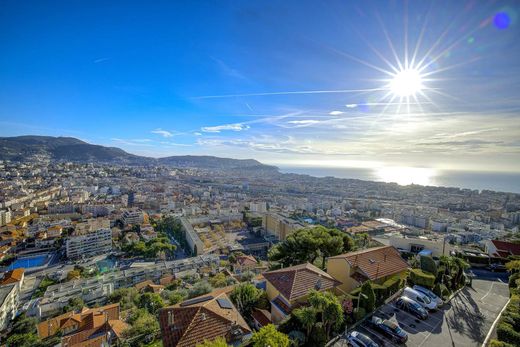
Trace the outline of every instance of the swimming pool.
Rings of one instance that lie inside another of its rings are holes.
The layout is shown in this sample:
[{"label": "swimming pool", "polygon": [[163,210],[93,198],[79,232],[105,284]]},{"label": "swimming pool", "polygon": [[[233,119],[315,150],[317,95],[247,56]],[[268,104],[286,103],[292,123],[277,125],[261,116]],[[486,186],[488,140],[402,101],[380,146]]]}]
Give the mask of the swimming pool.
[{"label": "swimming pool", "polygon": [[9,265],[8,269],[11,270],[19,268],[29,268],[41,266],[45,264],[48,258],[48,255],[40,255],[36,256],[16,259],[14,262]]}]

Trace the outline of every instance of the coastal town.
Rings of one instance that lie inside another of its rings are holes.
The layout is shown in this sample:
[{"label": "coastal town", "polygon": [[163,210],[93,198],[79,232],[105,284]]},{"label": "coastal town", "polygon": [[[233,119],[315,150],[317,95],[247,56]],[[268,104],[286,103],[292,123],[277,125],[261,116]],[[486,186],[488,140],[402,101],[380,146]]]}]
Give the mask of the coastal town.
[{"label": "coastal town", "polygon": [[[255,163],[252,167],[231,161],[216,165],[129,165],[51,161],[37,155],[29,161],[0,161],[0,254],[1,260],[0,315],[1,343],[8,346],[268,346],[390,346],[406,343],[410,346],[434,346],[452,339],[465,344],[479,346],[490,337],[502,339],[518,332],[493,323],[509,299],[508,274],[512,272],[514,294],[520,257],[520,194],[386,183],[279,173],[276,168]],[[425,309],[415,308],[417,294],[428,293],[445,303]],[[465,308],[465,294],[476,304]],[[480,315],[478,322],[465,317]]]}]

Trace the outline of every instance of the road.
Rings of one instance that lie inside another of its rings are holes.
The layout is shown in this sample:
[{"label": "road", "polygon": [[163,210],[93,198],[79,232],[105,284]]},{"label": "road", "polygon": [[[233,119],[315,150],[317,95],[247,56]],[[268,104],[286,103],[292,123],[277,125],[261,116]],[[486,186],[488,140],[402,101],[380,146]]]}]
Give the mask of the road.
[{"label": "road", "polygon": [[[490,273],[475,273],[478,277],[473,280],[472,287],[466,287],[455,296],[451,301],[435,312],[431,312],[428,320],[422,321],[407,313],[398,309],[391,303],[383,306],[375,313],[383,318],[397,320],[402,328],[408,333],[409,339],[406,346],[429,347],[468,346],[481,346],[497,316],[509,299],[509,293],[507,281]],[[356,329],[368,335],[381,346],[397,347],[396,345],[376,332],[365,323],[363,323]],[[345,346],[341,339],[335,346]]]}]

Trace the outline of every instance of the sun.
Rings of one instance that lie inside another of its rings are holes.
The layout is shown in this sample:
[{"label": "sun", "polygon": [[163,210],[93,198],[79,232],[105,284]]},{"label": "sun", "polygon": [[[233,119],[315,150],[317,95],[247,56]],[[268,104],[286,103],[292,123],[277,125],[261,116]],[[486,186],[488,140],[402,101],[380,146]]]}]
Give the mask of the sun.
[{"label": "sun", "polygon": [[423,78],[419,70],[412,68],[407,68],[409,69],[404,69],[394,74],[389,84],[389,88],[394,96],[401,97],[409,97],[414,96],[418,93],[423,89]]}]

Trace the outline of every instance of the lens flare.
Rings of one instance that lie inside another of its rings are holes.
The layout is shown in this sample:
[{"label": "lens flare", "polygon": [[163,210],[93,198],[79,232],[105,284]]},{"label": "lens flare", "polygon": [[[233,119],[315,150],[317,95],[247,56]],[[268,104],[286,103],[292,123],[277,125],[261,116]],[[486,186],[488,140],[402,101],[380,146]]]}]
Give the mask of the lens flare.
[{"label": "lens flare", "polygon": [[402,70],[395,74],[390,82],[389,87],[390,91],[396,96],[402,97],[406,97],[413,96],[420,92],[423,88],[423,79],[419,71],[416,69],[408,69]]}]

